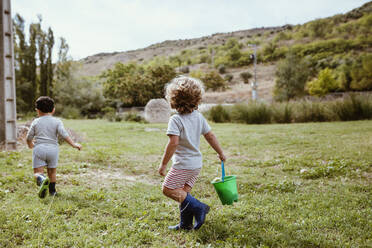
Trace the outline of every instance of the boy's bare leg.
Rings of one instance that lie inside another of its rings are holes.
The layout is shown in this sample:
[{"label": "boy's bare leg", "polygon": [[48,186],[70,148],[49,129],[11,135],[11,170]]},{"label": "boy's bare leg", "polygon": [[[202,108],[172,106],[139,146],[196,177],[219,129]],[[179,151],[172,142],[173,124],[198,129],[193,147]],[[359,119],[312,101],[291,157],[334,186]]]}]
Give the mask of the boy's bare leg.
[{"label": "boy's bare leg", "polygon": [[55,183],[56,181],[56,168],[47,168],[47,171],[49,179],[51,183]]},{"label": "boy's bare leg", "polygon": [[190,185],[185,184],[183,189],[186,193],[190,193],[192,189],[192,187],[188,186]]},{"label": "boy's bare leg", "polygon": [[185,199],[187,195],[187,193],[184,189],[184,188],[173,189],[169,189],[169,188],[163,186],[163,194],[172,199],[180,203],[182,203]]},{"label": "boy's bare leg", "polygon": [[34,170],[34,177],[36,180],[39,175],[43,175],[44,173],[44,166],[42,166],[40,167],[32,169]]}]

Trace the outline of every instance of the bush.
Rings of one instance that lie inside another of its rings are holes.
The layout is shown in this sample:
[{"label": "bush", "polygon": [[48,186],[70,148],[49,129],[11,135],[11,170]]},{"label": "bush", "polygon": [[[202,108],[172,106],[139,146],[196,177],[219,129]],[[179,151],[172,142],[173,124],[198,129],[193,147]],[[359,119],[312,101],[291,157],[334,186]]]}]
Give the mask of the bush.
[{"label": "bush", "polygon": [[240,123],[253,124],[261,124],[270,123],[271,121],[271,111],[268,105],[264,103],[261,103],[253,102],[246,105],[235,105],[232,109],[231,115],[231,119],[235,121]]},{"label": "bush", "polygon": [[249,79],[252,78],[252,74],[249,72],[248,71],[240,73],[240,76],[244,83],[247,84],[249,83]]},{"label": "bush", "polygon": [[290,123],[292,122],[293,114],[293,107],[288,103],[278,103],[272,105],[272,112],[273,122],[278,123]]},{"label": "bush", "polygon": [[332,109],[333,111],[339,119],[339,120],[346,121],[366,119],[372,119],[372,100],[371,96],[367,96],[351,94],[352,95],[348,96],[341,100],[335,101],[332,105]]},{"label": "bush", "polygon": [[310,94],[310,95],[323,96],[328,93],[331,92],[335,91],[338,87],[337,81],[336,80],[331,69],[327,68],[319,72],[318,77],[318,78],[309,82],[308,81],[307,87]]},{"label": "bush", "polygon": [[116,119],[116,110],[114,108],[107,106],[102,109],[102,110],[104,114],[103,118],[109,121],[115,121]]},{"label": "bush", "polygon": [[231,122],[252,124],[275,123],[317,122],[330,121],[337,121],[339,120],[346,121],[368,119],[372,119],[372,95],[360,95],[352,94],[352,95],[336,100],[320,101],[322,99],[317,99],[317,101],[295,101],[287,103],[273,103],[270,105],[263,103],[255,102],[248,104],[242,104],[229,107],[218,105],[211,109],[207,114],[208,118],[215,122]]},{"label": "bush", "polygon": [[307,24],[306,26],[309,28],[311,37],[316,38],[323,38],[331,29],[331,27],[329,25],[329,21],[325,19],[318,19]]},{"label": "bush", "polygon": [[189,73],[190,71],[188,66],[183,66],[179,68],[179,71],[183,73]]},{"label": "bush", "polygon": [[79,109],[74,107],[68,106],[64,107],[64,109],[61,105],[62,112],[61,113],[61,117],[65,118],[66,119],[77,119],[81,118],[81,114]]},{"label": "bush", "polygon": [[231,82],[233,78],[234,78],[232,74],[226,74],[224,77],[225,80],[229,82]]},{"label": "bush", "polygon": [[132,111],[130,112],[125,113],[124,118],[125,121],[137,122],[141,122],[142,123],[146,122],[144,118],[140,115],[138,114],[140,113]]},{"label": "bush", "polygon": [[222,106],[220,105],[219,105],[212,107],[208,112],[208,119],[212,121],[217,123],[230,122],[231,119],[230,116],[229,112]]},{"label": "bush", "polygon": [[218,66],[218,71],[221,75],[222,74],[226,73],[226,69],[225,65],[222,64]]},{"label": "bush", "polygon": [[294,119],[295,122],[322,122],[326,121],[331,120],[330,116],[332,115],[329,113],[326,105],[320,102],[302,101],[297,103],[296,103],[294,111],[295,112]]},{"label": "bush", "polygon": [[274,42],[268,42],[263,48],[263,52],[262,50],[263,56],[263,60],[266,61],[274,60],[275,59],[274,54],[276,50],[278,47],[276,43]]},{"label": "bush", "polygon": [[219,90],[225,90],[227,85],[226,86],[226,81],[216,71],[210,71],[212,72],[208,72],[201,76],[201,78],[200,78],[203,82],[206,88],[206,89]]}]

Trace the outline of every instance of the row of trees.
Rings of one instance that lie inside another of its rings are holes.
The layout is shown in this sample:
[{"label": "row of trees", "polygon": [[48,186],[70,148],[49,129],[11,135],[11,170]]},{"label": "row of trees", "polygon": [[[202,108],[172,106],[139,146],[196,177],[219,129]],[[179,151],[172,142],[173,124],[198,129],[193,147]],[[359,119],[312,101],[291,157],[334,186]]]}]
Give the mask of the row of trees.
[{"label": "row of trees", "polygon": [[38,16],[39,21],[36,23],[31,23],[28,28],[29,34],[28,40],[26,37],[25,30],[25,20],[17,13],[13,21],[14,25],[14,41],[16,84],[18,99],[18,109],[21,111],[28,111],[33,109],[35,99],[38,94],[43,95],[49,95],[53,96],[53,83],[54,67],[52,62],[53,48],[55,44],[55,40],[53,31],[49,26],[48,30],[42,30],[42,20],[41,16]]}]

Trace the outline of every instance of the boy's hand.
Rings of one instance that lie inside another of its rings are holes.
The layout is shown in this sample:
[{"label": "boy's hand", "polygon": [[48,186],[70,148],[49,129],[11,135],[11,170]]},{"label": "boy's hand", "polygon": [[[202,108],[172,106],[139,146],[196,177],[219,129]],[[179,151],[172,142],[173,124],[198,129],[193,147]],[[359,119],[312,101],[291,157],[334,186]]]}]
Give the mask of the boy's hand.
[{"label": "boy's hand", "polygon": [[75,143],[74,146],[74,148],[78,149],[80,151],[82,149],[82,145],[77,143]]},{"label": "boy's hand", "polygon": [[226,156],[223,154],[218,154],[218,156],[220,160],[225,162],[226,160]]},{"label": "boy's hand", "polygon": [[166,165],[160,165],[158,169],[158,173],[162,176],[165,176],[166,174]]}]

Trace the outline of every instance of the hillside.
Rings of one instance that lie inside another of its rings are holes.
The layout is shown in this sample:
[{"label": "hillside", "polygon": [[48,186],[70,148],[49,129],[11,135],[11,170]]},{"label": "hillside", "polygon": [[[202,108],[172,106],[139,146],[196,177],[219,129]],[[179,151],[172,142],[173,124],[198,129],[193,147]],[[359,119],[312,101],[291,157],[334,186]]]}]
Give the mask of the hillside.
[{"label": "hillside", "polygon": [[329,66],[335,68],[340,65],[342,60],[347,57],[357,57],[360,53],[371,53],[372,37],[371,33],[372,27],[372,1],[358,8],[344,14],[340,14],[327,18],[319,19],[300,25],[287,25],[279,27],[265,27],[226,33],[218,33],[208,36],[193,39],[166,41],[152,45],[146,48],[123,52],[103,53],[90,56],[81,60],[82,66],[79,74],[86,76],[95,76],[119,62],[124,63],[132,62],[143,63],[168,63],[179,69],[187,65],[189,71],[209,71],[222,65],[227,68],[224,76],[229,73],[232,77],[229,83],[229,89],[224,92],[207,92],[204,102],[219,103],[226,102],[230,103],[250,100],[250,85],[244,84],[239,74],[248,70],[253,75],[252,61],[249,56],[254,52],[249,44],[256,44],[258,53],[257,80],[259,84],[258,95],[268,101],[272,100],[272,92],[275,81],[275,72],[277,62],[284,58],[289,49],[293,50],[300,56],[309,58],[316,71]]}]

